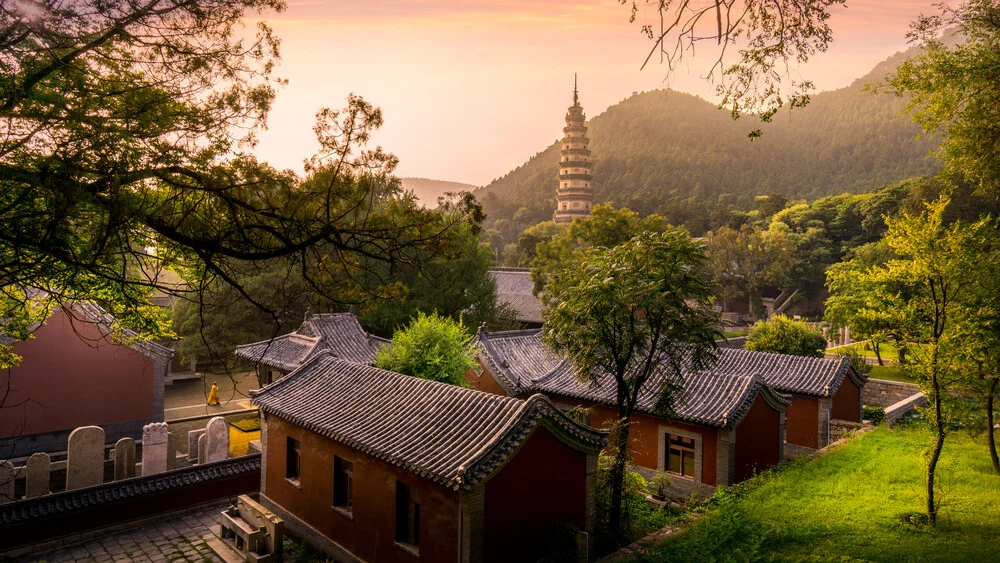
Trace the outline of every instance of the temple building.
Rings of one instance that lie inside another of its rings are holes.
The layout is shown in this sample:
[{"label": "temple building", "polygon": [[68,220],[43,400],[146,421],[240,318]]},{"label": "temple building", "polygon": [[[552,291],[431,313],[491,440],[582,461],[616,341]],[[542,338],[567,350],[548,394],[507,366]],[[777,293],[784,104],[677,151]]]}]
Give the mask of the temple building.
[{"label": "temple building", "polygon": [[563,130],[565,135],[561,142],[559,169],[559,186],[557,190],[557,207],[554,216],[555,223],[567,223],[578,217],[585,217],[591,214],[593,194],[589,144],[583,109],[579,102],[576,78],[574,76],[574,104],[568,108],[566,116],[566,126]]}]

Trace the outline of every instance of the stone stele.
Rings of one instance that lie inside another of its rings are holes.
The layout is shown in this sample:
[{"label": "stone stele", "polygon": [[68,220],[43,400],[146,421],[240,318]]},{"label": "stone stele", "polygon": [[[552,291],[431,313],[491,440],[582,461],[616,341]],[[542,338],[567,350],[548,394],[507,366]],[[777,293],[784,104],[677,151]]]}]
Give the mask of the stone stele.
[{"label": "stone stele", "polygon": [[228,459],[229,455],[229,423],[222,417],[214,417],[209,422],[206,428],[206,439],[205,462],[208,463]]},{"label": "stone stele", "polygon": [[72,490],[102,484],[104,479],[104,430],[98,426],[77,427],[68,437],[67,458],[66,490]]},{"label": "stone stele", "polygon": [[26,498],[30,499],[42,496],[50,491],[51,467],[51,461],[50,457],[47,453],[39,452],[31,455],[26,462]]},{"label": "stone stele", "polygon": [[142,476],[160,473],[167,470],[167,458],[169,445],[168,428],[166,423],[160,422],[154,422],[144,426],[142,436]]}]

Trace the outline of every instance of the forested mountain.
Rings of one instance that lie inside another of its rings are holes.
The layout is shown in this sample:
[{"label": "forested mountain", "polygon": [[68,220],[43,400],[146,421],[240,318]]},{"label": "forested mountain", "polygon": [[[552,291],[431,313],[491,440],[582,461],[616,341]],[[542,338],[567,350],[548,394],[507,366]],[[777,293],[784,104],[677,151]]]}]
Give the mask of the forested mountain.
[{"label": "forested mountain", "polygon": [[[636,94],[588,121],[594,165],[595,202],[608,202],[633,209],[642,215],[658,213],[698,235],[725,222],[731,210],[751,210],[756,195],[779,193],[791,199],[814,199],[831,194],[866,191],[910,177],[937,173],[940,164],[928,155],[932,142],[917,139],[919,129],[905,116],[899,118],[906,101],[894,96],[863,91],[865,84],[878,82],[910,53],[900,53],[890,58],[846,88],[813,95],[809,106],[781,113],[763,127],[763,136],[751,143],[746,134],[758,124],[749,118],[733,121],[728,114],[699,97],[666,89]],[[524,164],[476,192],[486,209],[488,235],[493,243],[512,243],[525,227],[552,218],[557,182],[558,142],[554,143]]]},{"label": "forested mountain", "polygon": [[437,198],[447,192],[451,192],[470,191],[476,189],[473,185],[456,182],[412,177],[405,177],[400,179],[404,189],[414,192],[421,204],[428,207],[435,207],[437,204]]}]

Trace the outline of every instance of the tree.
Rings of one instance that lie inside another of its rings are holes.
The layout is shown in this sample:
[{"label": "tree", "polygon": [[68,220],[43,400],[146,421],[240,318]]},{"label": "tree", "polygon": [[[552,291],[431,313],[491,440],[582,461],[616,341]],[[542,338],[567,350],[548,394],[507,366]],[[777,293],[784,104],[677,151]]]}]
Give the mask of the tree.
[{"label": "tree", "polygon": [[928,522],[933,525],[936,521],[935,473],[949,427],[945,405],[962,378],[962,350],[968,343],[963,327],[972,326],[976,321],[975,301],[976,285],[983,276],[983,259],[995,246],[996,228],[985,219],[971,224],[958,221],[946,226],[943,217],[949,198],[943,197],[917,216],[907,213],[896,219],[888,220],[886,243],[894,256],[883,265],[856,272],[859,288],[854,297],[861,316],[877,316],[882,311],[892,311],[888,319],[894,324],[902,342],[910,344],[913,358],[907,368],[917,377],[930,401],[930,418],[934,428],[935,441],[928,460],[926,491]]},{"label": "tree", "polygon": [[[941,14],[922,17],[912,25],[908,37],[924,48],[920,55],[905,62],[887,80],[892,91],[909,98],[908,111],[913,119],[928,132],[944,134],[938,153],[948,171],[961,174],[992,195],[1000,194],[1000,89],[1000,6],[994,0],[968,0],[954,8],[941,3]],[[950,46],[954,37],[961,39],[957,45]]]},{"label": "tree", "polygon": [[58,0],[28,0],[0,6],[0,267],[0,317],[30,327],[32,313],[67,299],[96,300],[125,326],[147,337],[165,335],[168,325],[147,298],[153,288],[178,294],[177,289],[161,283],[160,272],[172,268],[192,284],[181,295],[201,302],[199,294],[219,281],[250,299],[238,281],[248,267],[283,258],[297,260],[308,285],[332,300],[354,302],[370,298],[352,283],[366,264],[408,262],[434,254],[415,250],[433,250],[451,225],[432,215],[418,215],[399,225],[388,220],[385,186],[397,159],[378,148],[366,149],[372,131],[382,124],[381,111],[352,94],[344,111],[319,110],[315,129],[320,152],[309,160],[308,179],[275,170],[240,151],[252,146],[275,95],[274,65],[279,44],[265,23],[258,24],[255,36],[243,40],[235,29],[251,13],[283,8],[281,0],[151,0],[147,2],[66,2]]},{"label": "tree", "polygon": [[[834,329],[849,327],[852,335],[870,341],[879,365],[883,365],[879,346],[891,338],[902,344],[902,335],[898,329],[900,323],[895,310],[887,305],[883,308],[871,307],[871,299],[875,292],[874,281],[863,275],[871,269],[883,267],[893,256],[885,240],[856,247],[849,255],[848,260],[830,266],[826,272],[829,296],[826,302],[824,320]],[[905,346],[900,345],[900,363],[905,362]],[[896,288],[901,292],[907,292],[907,286],[900,285]]]},{"label": "tree", "polygon": [[[654,54],[658,54],[671,73],[706,42],[715,44],[715,53],[706,76],[711,80],[718,80],[717,91],[722,97],[721,106],[728,108],[735,119],[745,112],[757,112],[763,122],[768,122],[787,100],[792,109],[808,103],[808,92],[814,89],[813,82],[789,80],[789,92],[783,95],[781,87],[783,78],[788,79],[790,65],[804,62],[817,53],[825,51],[834,38],[828,22],[831,7],[844,4],[847,0],[753,0],[693,2],[618,0],[631,8],[631,22],[636,20],[642,6],[655,3],[656,11],[655,22],[642,24],[642,32],[655,43],[642,66],[647,64]],[[730,50],[738,41],[741,45],[734,59],[729,56]],[[760,135],[760,129],[751,132],[751,138]]]},{"label": "tree", "polygon": [[711,307],[714,286],[708,281],[707,262],[701,247],[683,230],[669,229],[662,233],[642,233],[615,247],[580,247],[559,271],[560,283],[546,285],[540,297],[546,305],[543,338],[554,350],[565,355],[573,365],[581,382],[595,384],[606,373],[615,384],[618,419],[612,430],[610,446],[615,455],[610,475],[611,497],[609,528],[615,535],[620,531],[623,482],[628,454],[629,422],[642,389],[651,385],[658,395],[656,409],[661,415],[670,416],[678,391],[683,388],[683,366],[699,369],[713,363],[719,319]]},{"label": "tree", "polygon": [[397,265],[392,272],[385,271],[384,277],[393,279],[398,285],[398,290],[391,299],[375,300],[361,307],[359,316],[363,325],[376,334],[390,336],[420,311],[429,312],[436,311],[438,315],[456,320],[463,319],[470,326],[479,326],[483,321],[499,330],[517,328],[516,313],[510,305],[499,300],[494,279],[488,273],[494,257],[487,244],[480,242],[478,235],[478,223],[466,222],[455,226],[450,234],[442,239],[441,248],[435,249],[436,255],[422,261],[419,267],[403,264]]},{"label": "tree", "polygon": [[707,252],[711,260],[713,276],[717,284],[721,287],[724,299],[742,295],[750,300],[752,311],[757,320],[763,319],[766,313],[760,290],[767,285],[780,285],[784,283],[792,265],[793,243],[785,230],[764,230],[745,224],[738,231],[727,227],[722,227],[709,235],[706,240]]},{"label": "tree", "polygon": [[811,327],[804,322],[791,319],[783,315],[777,315],[765,321],[758,321],[752,328],[744,345],[747,350],[814,357],[823,357],[826,346],[826,340],[821,331]]},{"label": "tree", "polygon": [[420,312],[405,329],[397,330],[394,334],[390,345],[383,347],[378,353],[375,365],[379,368],[403,374],[465,387],[470,386],[463,375],[476,365],[476,349],[472,342],[472,337],[466,330],[462,322],[439,316],[435,313],[428,315]]},{"label": "tree", "polygon": [[531,274],[536,293],[541,292],[546,285],[558,282],[561,266],[570,264],[578,248],[599,247],[610,248],[623,243],[644,232],[663,232],[669,228],[664,217],[654,214],[640,219],[639,214],[627,208],[614,209],[611,204],[598,204],[593,207],[591,215],[587,217],[574,219],[568,227],[557,226],[553,229],[543,228],[538,230],[544,233],[551,233],[548,240],[540,239],[536,246],[536,255],[533,261]]}]

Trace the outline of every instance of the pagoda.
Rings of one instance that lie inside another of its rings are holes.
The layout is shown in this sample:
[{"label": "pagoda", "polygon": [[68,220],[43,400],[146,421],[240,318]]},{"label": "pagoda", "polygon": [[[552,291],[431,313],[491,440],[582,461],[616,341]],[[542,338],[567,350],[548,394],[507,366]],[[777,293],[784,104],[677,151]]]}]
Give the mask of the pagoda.
[{"label": "pagoda", "polygon": [[554,216],[555,223],[567,223],[578,217],[585,217],[591,214],[593,195],[589,142],[583,109],[579,103],[576,76],[574,75],[573,105],[569,107],[566,116],[566,126],[563,130],[565,135],[561,142],[559,169],[559,186],[557,190],[557,207]]}]

